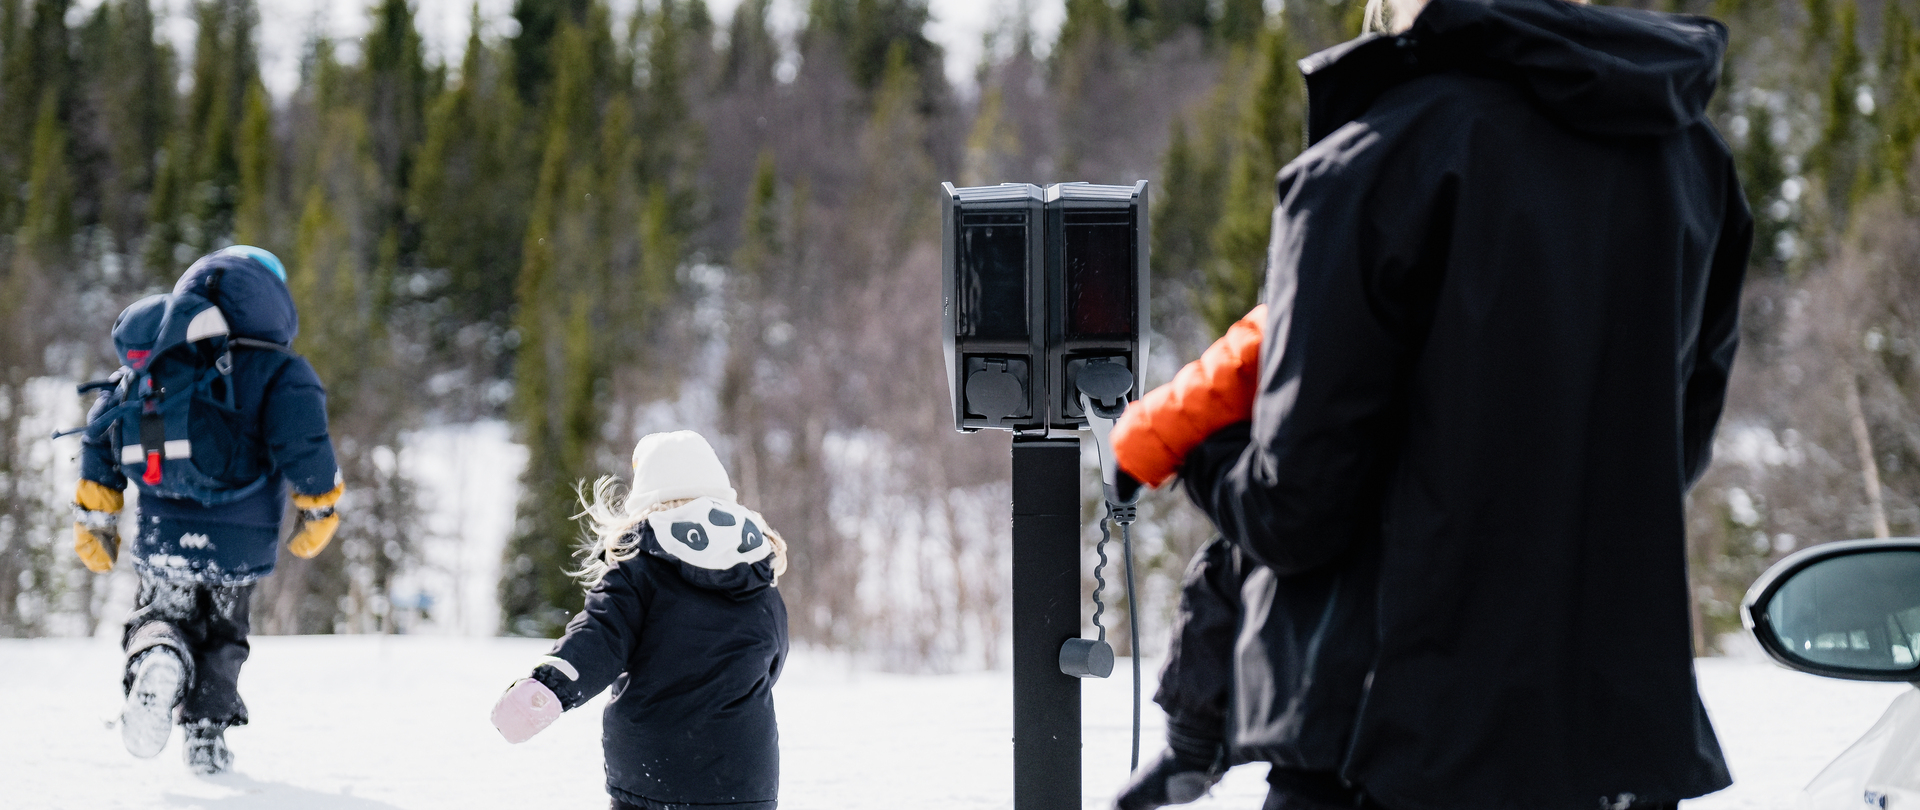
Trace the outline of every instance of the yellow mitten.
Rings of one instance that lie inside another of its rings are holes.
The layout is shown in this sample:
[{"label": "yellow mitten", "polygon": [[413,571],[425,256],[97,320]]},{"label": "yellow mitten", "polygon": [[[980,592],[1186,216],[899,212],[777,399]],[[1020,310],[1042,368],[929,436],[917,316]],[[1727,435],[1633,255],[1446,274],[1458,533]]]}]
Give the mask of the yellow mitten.
[{"label": "yellow mitten", "polygon": [[109,571],[116,560],[120,541],[118,530],[119,515],[124,506],[124,493],[90,480],[82,479],[78,485],[73,505],[75,549],[82,562],[91,572],[102,573]]},{"label": "yellow mitten", "polygon": [[344,484],[339,484],[331,491],[318,495],[303,495],[296,492],[293,497],[293,504],[297,510],[295,527],[288,546],[290,552],[301,559],[311,559],[327,547],[338,527],[340,520],[334,506],[343,494]]}]

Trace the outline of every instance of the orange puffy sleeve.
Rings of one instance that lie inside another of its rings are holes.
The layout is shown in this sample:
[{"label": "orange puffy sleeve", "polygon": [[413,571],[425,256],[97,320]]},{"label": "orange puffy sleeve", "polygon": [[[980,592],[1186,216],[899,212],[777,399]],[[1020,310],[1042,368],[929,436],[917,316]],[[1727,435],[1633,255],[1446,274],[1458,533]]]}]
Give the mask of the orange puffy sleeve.
[{"label": "orange puffy sleeve", "polygon": [[1263,303],[1234,324],[1196,360],[1184,366],[1170,382],[1152,390],[1128,407],[1114,428],[1111,438],[1118,467],[1142,483],[1157,488],[1175,475],[1188,453],[1217,430],[1250,418],[1259,376],[1259,352],[1267,313]]}]

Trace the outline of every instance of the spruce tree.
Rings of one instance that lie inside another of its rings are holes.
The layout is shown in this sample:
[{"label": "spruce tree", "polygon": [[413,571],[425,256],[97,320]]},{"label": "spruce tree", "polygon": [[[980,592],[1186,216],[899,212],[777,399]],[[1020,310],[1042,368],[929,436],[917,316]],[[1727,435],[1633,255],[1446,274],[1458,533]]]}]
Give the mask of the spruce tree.
[{"label": "spruce tree", "polygon": [[58,115],[59,105],[57,89],[50,87],[44,91],[34,129],[32,157],[24,220],[19,236],[20,245],[44,265],[60,266],[69,255],[69,243],[74,231],[72,211],[73,187],[67,151],[67,135]]},{"label": "spruce tree", "polygon": [[769,15],[772,0],[744,0],[736,9],[728,27],[728,44],[722,71],[722,89],[758,88],[773,82],[773,71],[779,55],[779,47],[774,38]]},{"label": "spruce tree", "polygon": [[[1886,105],[1883,111],[1885,141],[1873,160],[1883,176],[1897,188],[1912,182],[1920,182],[1920,178],[1910,179],[1909,173],[1915,166],[1916,144],[1920,144],[1920,34],[1899,3],[1890,0],[1886,3],[1881,73],[1885,90],[1881,95]],[[1920,211],[1920,195],[1909,194],[1909,209]]]},{"label": "spruce tree", "polygon": [[424,138],[426,110],[432,90],[421,41],[408,0],[383,0],[371,10],[373,26],[365,39],[363,112],[368,122],[370,153],[380,181],[373,204],[374,227],[382,235],[375,262],[375,316],[382,323],[394,307],[397,276],[417,266],[418,226],[406,206],[416,154]]},{"label": "spruce tree", "polygon": [[275,205],[270,186],[274,161],[271,111],[264,87],[256,81],[248,90],[239,138],[237,202],[233,237],[235,242],[271,248],[277,243],[272,222]]},{"label": "spruce tree", "polygon": [[1861,166],[1859,137],[1864,117],[1856,102],[1857,89],[1860,85],[1865,61],[1858,39],[1857,23],[1858,9],[1856,0],[1841,0],[1835,11],[1833,60],[1827,76],[1820,147],[1816,150],[1816,168],[1824,174],[1828,196],[1828,204],[1837,222],[1843,222],[1857,183]]},{"label": "spruce tree", "polygon": [[149,218],[155,227],[150,233],[147,254],[151,272],[170,274],[172,265],[184,257],[204,253],[232,239],[239,196],[240,170],[238,139],[246,112],[246,93],[259,81],[253,34],[257,13],[251,0],[200,0],[194,11],[199,25],[191,74],[192,87],[184,108],[185,117],[168,142],[165,165],[157,169],[170,175],[157,181]]},{"label": "spruce tree", "polygon": [[502,331],[508,326],[527,225],[527,211],[522,201],[530,194],[535,154],[529,155],[520,133],[523,108],[496,55],[481,39],[481,22],[477,5],[457,85],[434,101],[427,121],[415,178],[409,189],[409,217],[420,224],[420,263],[446,273],[448,297],[456,324],[487,324]]},{"label": "spruce tree", "polygon": [[1736,152],[1738,172],[1755,224],[1753,247],[1748,266],[1783,271],[1773,246],[1788,223],[1770,209],[1787,177],[1783,167],[1783,156],[1774,141],[1773,133],[1775,120],[1770,106],[1764,102],[1750,106],[1747,112],[1749,122],[1745,145]]},{"label": "spruce tree", "polygon": [[1226,172],[1223,158],[1211,136],[1193,137],[1189,133],[1192,128],[1185,119],[1176,119],[1151,209],[1153,246],[1150,257],[1155,300],[1177,302],[1174,307],[1154,307],[1155,331],[1170,335],[1176,328],[1172,319],[1179,313],[1190,312],[1193,304],[1201,300],[1203,269],[1213,266],[1213,234],[1222,212]]},{"label": "spruce tree", "polygon": [[899,48],[920,82],[917,104],[922,113],[931,111],[943,92],[942,49],[924,35],[929,16],[926,0],[812,0],[807,29],[803,35],[803,50],[811,59],[839,53],[857,86],[871,94],[879,90],[894,48]]},{"label": "spruce tree", "polygon": [[551,52],[554,39],[563,23],[570,22],[577,24],[583,23],[592,0],[516,0],[512,13],[519,30],[508,45],[514,85],[523,103],[536,106],[541,103],[553,73]]},{"label": "spruce tree", "polygon": [[1277,171],[1303,147],[1301,109],[1305,93],[1284,30],[1269,30],[1262,36],[1255,78],[1243,114],[1239,139],[1230,165],[1225,206],[1213,235],[1213,259],[1209,266],[1200,300],[1201,316],[1213,334],[1219,335],[1257,303],[1266,273],[1266,257],[1274,204],[1274,184]]},{"label": "spruce tree", "polygon": [[32,65],[21,43],[26,15],[22,0],[0,0],[0,234],[13,231],[19,215],[16,190],[26,170],[22,159],[25,153],[18,123],[26,120],[37,111],[38,94],[32,92],[25,72]]},{"label": "spruce tree", "polygon": [[131,251],[144,230],[149,199],[154,187],[156,157],[165,138],[175,96],[171,50],[156,36],[154,16],[147,0],[114,0],[100,3],[84,27],[79,55],[84,86],[80,99],[88,125],[86,161],[90,164],[79,192],[87,198],[81,207],[93,212],[86,220],[99,222],[109,227],[121,251]]},{"label": "spruce tree", "polygon": [[1218,39],[1230,46],[1244,46],[1256,42],[1261,32],[1265,28],[1267,15],[1262,0],[1223,0],[1220,5],[1220,17],[1216,27]]},{"label": "spruce tree", "polygon": [[17,4],[0,10],[5,17],[0,26],[12,29],[0,73],[0,162],[0,179],[9,184],[0,188],[0,233],[10,231],[23,219],[27,200],[20,195],[22,184],[30,182],[42,114],[48,113],[49,98],[56,126],[64,130],[69,122],[73,76],[65,17],[71,0],[32,0],[30,15]]},{"label": "spruce tree", "polygon": [[[636,329],[639,324],[609,320],[611,215],[618,201],[608,199],[609,181],[630,186],[633,151],[621,126],[606,128],[606,111],[624,102],[625,83],[611,75],[611,37],[603,10],[595,8],[586,25],[562,23],[552,42],[553,76],[545,112],[546,138],[516,291],[515,418],[528,453],[514,533],[506,548],[500,594],[504,626],[519,635],[554,635],[582,604],[583,590],[567,573],[583,531],[571,518],[577,511],[579,485],[598,475],[605,388],[614,364],[612,332]],[[631,124],[625,113],[615,112],[610,120]]]}]

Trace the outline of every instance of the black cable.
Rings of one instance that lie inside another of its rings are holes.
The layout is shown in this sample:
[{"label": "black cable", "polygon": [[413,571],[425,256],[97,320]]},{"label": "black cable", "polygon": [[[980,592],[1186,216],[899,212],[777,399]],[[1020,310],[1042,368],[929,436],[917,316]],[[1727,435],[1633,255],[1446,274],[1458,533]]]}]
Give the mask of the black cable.
[{"label": "black cable", "polygon": [[1106,632],[1101,620],[1104,610],[1104,604],[1101,594],[1105,584],[1102,571],[1108,560],[1103,548],[1111,539],[1106,520],[1100,520],[1101,538],[1095,547],[1099,560],[1093,572],[1096,583],[1092,598],[1096,608],[1092,618],[1098,634],[1097,638],[1104,643]]},{"label": "black cable", "polygon": [[[1119,524],[1121,530],[1129,616],[1130,644],[1130,657],[1133,671],[1132,740],[1130,772],[1138,771],[1141,730],[1142,689],[1142,675],[1139,644],[1139,630],[1130,527],[1137,515],[1137,508],[1131,505],[1118,507],[1108,502],[1108,518]],[[1106,522],[1102,520],[1102,533],[1106,536]]]}]

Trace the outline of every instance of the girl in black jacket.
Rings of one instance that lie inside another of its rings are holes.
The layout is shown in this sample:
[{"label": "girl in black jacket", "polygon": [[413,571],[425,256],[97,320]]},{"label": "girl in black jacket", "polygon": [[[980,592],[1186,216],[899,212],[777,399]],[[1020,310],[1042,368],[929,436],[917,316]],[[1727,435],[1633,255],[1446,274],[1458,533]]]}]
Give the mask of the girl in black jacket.
[{"label": "girl in black jacket", "polygon": [[643,437],[634,451],[635,480],[630,494],[620,499],[612,476],[597,481],[585,508],[595,536],[582,553],[585,563],[578,575],[590,586],[585,607],[542,663],[505,693],[495,707],[492,720],[510,742],[521,742],[611,685],[614,693],[602,719],[607,785],[615,810],[669,810],[686,806],[773,810],[778,791],[778,736],[771,690],[779,678],[788,650],[786,606],[774,585],[786,562],[784,543],[760,515],[734,502],[735,492],[710,445],[695,432],[679,431]]}]

